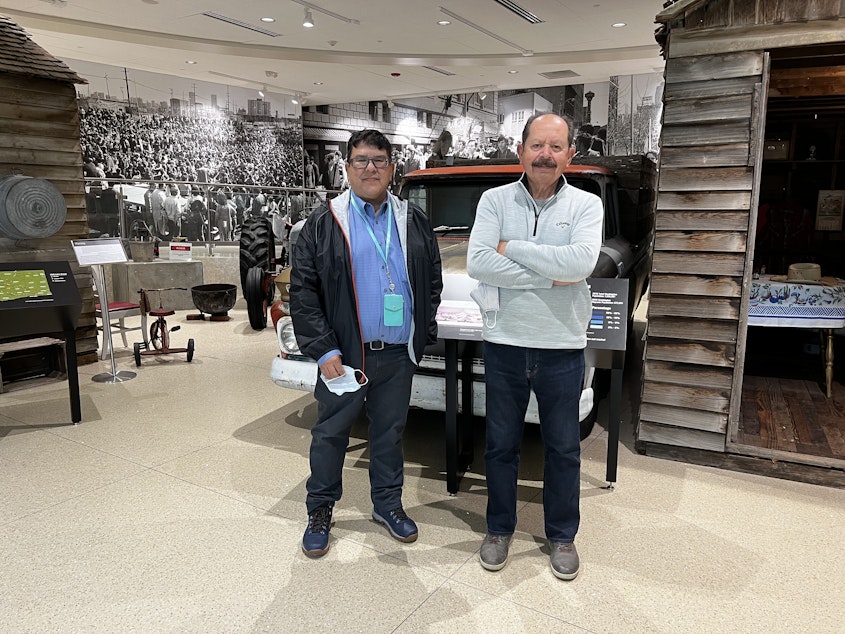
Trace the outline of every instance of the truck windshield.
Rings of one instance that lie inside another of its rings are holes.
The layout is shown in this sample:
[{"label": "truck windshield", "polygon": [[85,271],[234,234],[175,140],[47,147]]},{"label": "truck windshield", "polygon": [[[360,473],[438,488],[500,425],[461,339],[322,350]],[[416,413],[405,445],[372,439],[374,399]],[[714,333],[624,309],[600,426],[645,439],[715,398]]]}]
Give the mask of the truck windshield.
[{"label": "truck windshield", "polygon": [[[487,178],[472,181],[441,179],[425,182],[411,183],[406,192],[407,199],[421,207],[429,219],[431,226],[439,229],[439,233],[451,236],[469,235],[474,219],[478,202],[483,192],[490,188],[513,182],[513,177],[506,178]],[[600,186],[596,181],[585,178],[572,177],[567,179],[569,184],[601,196]]]}]

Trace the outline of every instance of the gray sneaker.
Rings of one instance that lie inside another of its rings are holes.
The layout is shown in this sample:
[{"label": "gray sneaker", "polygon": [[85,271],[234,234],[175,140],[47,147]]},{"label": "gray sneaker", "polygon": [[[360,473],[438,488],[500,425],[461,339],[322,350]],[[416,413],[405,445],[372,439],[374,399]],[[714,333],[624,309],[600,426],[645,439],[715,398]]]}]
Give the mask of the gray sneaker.
[{"label": "gray sneaker", "polygon": [[479,556],[482,567],[490,571],[499,571],[507,564],[509,546],[512,539],[512,535],[499,535],[487,534],[482,543]]},{"label": "gray sneaker", "polygon": [[574,544],[570,542],[550,541],[549,543],[551,551],[550,560],[552,571],[557,578],[565,580],[572,580],[578,575],[580,567],[580,562],[578,554]]}]

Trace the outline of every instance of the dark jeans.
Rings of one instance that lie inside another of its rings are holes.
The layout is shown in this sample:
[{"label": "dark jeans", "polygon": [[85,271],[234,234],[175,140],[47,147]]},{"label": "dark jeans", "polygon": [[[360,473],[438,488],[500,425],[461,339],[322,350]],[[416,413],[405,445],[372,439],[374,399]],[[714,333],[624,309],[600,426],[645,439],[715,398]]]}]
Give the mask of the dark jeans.
[{"label": "dark jeans", "polygon": [[407,417],[414,367],[405,345],[394,345],[379,351],[366,351],[366,374],[370,382],[355,392],[337,395],[329,391],[319,378],[314,392],[318,403],[318,419],[312,430],[310,457],[311,474],[307,482],[307,510],[309,514],[322,505],[338,501],[342,494],[342,470],[351,429],[364,405],[369,422],[369,471],[372,503],[377,512],[385,514],[401,505],[403,478],[403,452],[402,439]]},{"label": "dark jeans", "polygon": [[514,533],[516,526],[517,485],[520,447],[523,435],[524,421],[531,389],[537,397],[544,450],[544,478],[543,499],[546,537],[550,540],[572,542],[579,528],[580,462],[579,401],[584,375],[584,350],[531,349],[484,342],[484,353],[486,384],[486,476],[488,488],[487,523],[489,533],[507,535]]}]

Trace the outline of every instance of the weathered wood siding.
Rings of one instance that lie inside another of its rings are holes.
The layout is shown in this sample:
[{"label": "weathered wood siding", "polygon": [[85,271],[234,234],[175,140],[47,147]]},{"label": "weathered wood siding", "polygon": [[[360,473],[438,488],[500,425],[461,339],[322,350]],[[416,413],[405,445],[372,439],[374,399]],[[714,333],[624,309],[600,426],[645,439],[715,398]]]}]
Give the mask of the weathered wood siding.
[{"label": "weathered wood siding", "polygon": [[88,237],[88,232],[80,141],[79,118],[74,84],[66,82],[0,72],[0,175],[19,174],[48,180],[63,194],[68,208],[67,221],[57,233],[47,238],[14,242],[0,236],[0,261],[11,262],[65,260],[70,263],[83,299],[83,306],[77,332],[77,347],[81,364],[96,361],[97,347],[97,334],[93,306],[93,294],[90,269],[79,267],[70,244],[71,239]]},{"label": "weathered wood siding", "polygon": [[[638,448],[653,453],[674,446],[688,451],[725,452],[739,415],[747,318],[746,313],[758,194],[763,116],[768,95],[768,50],[845,41],[845,0],[677,0],[656,16],[661,26],[656,36],[667,60],[653,266],[643,378],[642,402],[637,432]],[[772,78],[776,94],[802,95],[801,73],[784,72]],[[837,89],[845,84],[843,69],[819,62],[823,83]]]},{"label": "weathered wood siding", "polygon": [[638,441],[724,451],[730,413],[732,388],[737,359],[743,285],[753,193],[757,134],[754,130],[765,66],[761,51],[667,60],[660,170],[655,228],[655,242]]}]

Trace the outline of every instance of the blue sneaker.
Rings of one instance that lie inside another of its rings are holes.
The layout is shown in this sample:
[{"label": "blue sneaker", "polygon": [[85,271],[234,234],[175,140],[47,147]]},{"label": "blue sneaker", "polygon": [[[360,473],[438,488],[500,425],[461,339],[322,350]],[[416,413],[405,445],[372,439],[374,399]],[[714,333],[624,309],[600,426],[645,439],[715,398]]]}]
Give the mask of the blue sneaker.
[{"label": "blue sneaker", "polygon": [[320,557],[327,553],[329,549],[329,533],[331,526],[332,515],[333,509],[332,505],[328,504],[317,508],[313,513],[309,514],[308,525],[303,536],[302,543],[302,549],[305,555],[313,558]]},{"label": "blue sneaker", "polygon": [[383,515],[379,514],[377,511],[373,511],[372,516],[373,520],[385,526],[393,537],[399,541],[405,543],[415,542],[418,537],[418,529],[414,521],[409,518],[401,506]]}]

